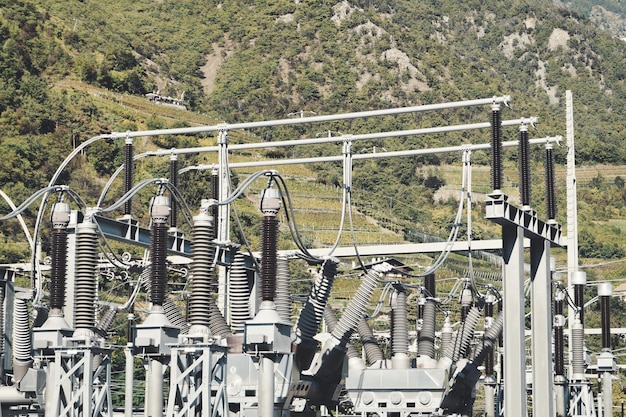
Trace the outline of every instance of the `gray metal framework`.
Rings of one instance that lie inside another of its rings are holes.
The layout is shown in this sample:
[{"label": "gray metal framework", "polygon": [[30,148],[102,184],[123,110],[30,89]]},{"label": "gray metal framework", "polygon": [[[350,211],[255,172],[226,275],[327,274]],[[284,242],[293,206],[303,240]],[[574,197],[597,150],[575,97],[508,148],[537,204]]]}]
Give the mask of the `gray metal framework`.
[{"label": "gray metal framework", "polygon": [[224,416],[228,415],[227,379],[226,356],[226,348],[212,343],[199,343],[197,344],[181,344],[173,346],[171,350],[170,377],[170,386],[166,412],[167,417],[203,417]]},{"label": "gray metal framework", "polygon": [[113,411],[111,393],[111,349],[88,346],[78,346],[69,348],[59,348],[55,350],[54,373],[55,384],[46,387],[46,400],[51,402],[51,407],[45,410],[59,417],[104,417],[111,416]]},{"label": "gray metal framework", "polygon": [[533,415],[554,415],[552,350],[550,333],[551,323],[546,317],[550,317],[551,293],[551,279],[549,263],[550,255],[550,245],[561,245],[561,232],[559,226],[541,221],[534,212],[521,210],[508,203],[506,195],[491,195],[486,204],[486,218],[502,225],[503,253],[504,342],[504,375],[506,375],[506,386],[504,392],[504,416],[514,415],[522,417],[527,415],[526,373],[525,327],[524,278],[524,237],[530,239],[532,294],[531,313],[532,321]]},{"label": "gray metal framework", "polygon": [[[254,318],[245,322],[244,333],[211,340],[194,338],[172,324],[161,305],[152,308],[147,320],[136,326],[126,351],[129,394],[126,403],[126,416],[132,416],[133,357],[143,358],[147,367],[146,414],[152,417],[167,416],[222,417],[237,414],[241,417],[285,416],[296,409],[292,401],[305,400],[320,408],[327,404],[315,397],[315,391],[336,395],[340,387],[327,369],[328,360],[342,363],[351,333],[373,288],[375,281],[355,298],[357,305],[331,336],[318,335],[324,344],[310,369],[296,369],[290,325],[279,318],[272,300],[264,300],[257,312],[257,299],[251,301]],[[550,315],[551,285],[550,250],[552,246],[568,246],[568,272],[573,272],[576,246],[575,207],[575,180],[570,161],[573,156],[573,133],[568,112],[568,167],[568,236],[564,239],[557,224],[540,220],[534,211],[509,204],[507,196],[494,191],[486,200],[486,218],[502,226],[502,239],[470,242],[450,242],[358,248],[360,255],[503,249],[504,351],[503,372],[506,377],[503,400],[505,416],[527,416],[527,398],[524,304],[525,249],[530,249],[532,365],[533,416],[555,416],[555,388],[553,376]],[[489,123],[356,135],[253,144],[229,144],[228,131],[239,129],[304,124],[509,102],[510,98],[505,96],[478,100],[366,112],[269,121],[107,134],[90,139],[73,151],[58,169],[51,182],[52,186],[73,157],[97,140],[166,135],[183,135],[217,131],[217,146],[166,150],[143,154],[134,158],[202,152],[217,152],[217,164],[186,168],[180,171],[209,168],[217,170],[220,187],[217,239],[210,244],[227,247],[230,239],[230,207],[225,202],[231,198],[230,170],[235,168],[337,161],[344,162],[344,189],[351,188],[352,161],[373,158],[385,158],[488,149],[490,144],[352,155],[352,143],[358,140],[487,128]],[[42,369],[47,372],[45,416],[112,416],[111,393],[111,350],[100,346],[101,339],[77,340],[70,335],[74,322],[71,310],[67,314],[68,324],[59,319],[56,328],[41,328],[34,334],[37,369],[31,369],[21,384],[25,392],[39,394]],[[377,413],[382,416],[441,415],[441,404],[459,379],[466,377],[460,361],[454,375],[449,375],[448,358],[440,358],[440,364],[432,357],[422,358],[419,366],[409,366],[408,360],[382,361],[368,368],[350,368],[346,374],[346,388],[357,413]],[[329,157],[230,163],[229,152],[239,149],[306,145],[315,143],[344,143],[342,155]],[[150,230],[141,227],[130,217],[117,221],[94,215],[105,236],[147,248],[151,243]],[[593,401],[585,379],[571,383],[574,407],[569,411],[572,417],[594,415]],[[167,236],[167,253],[189,258],[190,242],[175,230]],[[218,305],[223,308],[228,301],[228,270],[219,267]],[[337,248],[331,255],[339,257],[357,255],[357,248]],[[163,374],[170,367],[169,398],[165,402]],[[535,123],[537,118],[503,121],[508,126]],[[530,140],[534,144],[560,141],[560,136]],[[8,277],[4,305],[14,296]],[[4,367],[10,368],[10,348],[5,348]],[[73,275],[74,256],[70,254],[68,275]],[[309,253],[321,257],[331,256],[323,249]],[[12,391],[17,405],[24,400]],[[251,287],[250,298],[259,297]],[[501,145],[516,146],[516,140]],[[10,395],[0,388],[0,403],[3,394]],[[408,368],[396,367],[402,361]],[[477,320],[476,310],[469,313]]]}]

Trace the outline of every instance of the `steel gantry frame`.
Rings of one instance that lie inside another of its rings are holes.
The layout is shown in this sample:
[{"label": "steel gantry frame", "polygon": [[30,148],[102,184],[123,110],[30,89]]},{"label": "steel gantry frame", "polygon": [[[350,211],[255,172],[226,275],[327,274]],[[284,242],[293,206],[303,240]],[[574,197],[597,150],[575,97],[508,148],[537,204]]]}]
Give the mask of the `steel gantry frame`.
[{"label": "steel gantry frame", "polygon": [[[504,373],[507,377],[504,401],[506,415],[526,415],[526,385],[525,381],[523,276],[524,272],[524,249],[530,247],[532,294],[533,406],[533,415],[554,415],[554,406],[550,335],[549,308],[551,290],[549,257],[551,245],[571,246],[573,229],[567,239],[563,241],[559,225],[549,222],[542,222],[532,210],[521,210],[509,204],[505,195],[494,191],[487,199],[487,219],[502,225],[502,239],[485,244],[472,243],[472,250],[503,248],[503,276],[505,311],[505,350]],[[371,139],[447,132],[494,127],[488,123],[336,137],[305,139],[259,144],[229,144],[228,131],[239,129],[291,125],[455,108],[479,105],[509,103],[509,96],[375,111],[291,119],[174,129],[118,133],[98,136],[83,143],[59,167],[50,184],[54,185],[71,159],[96,140],[124,138],[128,143],[132,137],[195,134],[205,132],[217,132],[217,146],[158,151],[135,156],[133,160],[148,156],[175,155],[184,153],[217,152],[218,177],[220,182],[219,203],[228,200],[230,193],[230,169],[255,166],[297,164],[315,162],[344,161],[344,185],[350,186],[352,160],[398,157],[471,150],[489,149],[490,145],[465,145],[452,147],[352,155],[351,146],[353,141]],[[169,392],[173,402],[166,405],[167,415],[217,415],[219,407],[227,408],[225,397],[212,402],[206,398],[217,388],[207,383],[207,379],[225,382],[224,358],[227,354],[218,346],[191,342],[178,345],[171,343],[172,373]],[[233,150],[313,144],[313,143],[344,142],[344,152],[341,156],[264,161],[245,163],[228,163],[228,153]],[[93,347],[85,352],[79,347],[56,349],[55,362],[59,366],[66,366],[65,376],[74,377],[73,369],[79,369],[97,379],[103,375],[110,379],[110,356]],[[125,241],[131,233],[136,241],[146,245],[146,231],[126,221],[126,227],[116,226],[116,221],[102,221],[107,224],[107,235]],[[219,211],[217,242],[223,244],[229,242],[229,204],[222,204]],[[104,415],[112,410],[106,389],[103,396],[94,390],[95,397],[88,402],[100,407]],[[61,404],[79,404],[81,392],[66,391],[62,388]],[[179,235],[169,247],[182,255],[188,255],[188,242]],[[90,369],[83,360],[96,352],[103,360],[103,368]],[[508,126],[535,123],[537,118],[502,121],[501,126]],[[223,292],[220,298],[220,307],[225,308],[227,285],[224,275],[218,286]],[[416,246],[404,250],[416,252],[432,252],[434,245]],[[559,142],[560,136],[531,140],[532,144]],[[568,159],[568,227],[570,223],[570,176]],[[469,242],[459,242],[452,250],[469,250]],[[175,398],[188,398],[188,408],[173,403]],[[216,169],[215,164],[182,169],[180,173],[193,169]],[[354,251],[335,252],[335,256],[354,256]],[[36,237],[44,209],[40,211],[35,233]],[[70,363],[65,359],[78,352],[78,356]],[[91,415],[91,411],[85,409],[76,415]],[[503,143],[502,146],[515,146],[517,141]],[[121,168],[111,178],[105,189],[109,187]],[[56,403],[54,407],[57,413],[64,407]],[[224,393],[223,386],[216,391]],[[98,204],[103,202],[105,191]]]}]

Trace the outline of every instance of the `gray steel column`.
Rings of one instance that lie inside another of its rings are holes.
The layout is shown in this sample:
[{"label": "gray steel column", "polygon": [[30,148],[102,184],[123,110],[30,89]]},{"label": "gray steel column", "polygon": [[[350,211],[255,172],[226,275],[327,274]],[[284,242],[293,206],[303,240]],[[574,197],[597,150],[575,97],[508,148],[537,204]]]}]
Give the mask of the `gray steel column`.
[{"label": "gray steel column", "polygon": [[[230,170],[228,165],[229,139],[227,130],[220,130],[217,139],[219,148],[218,157],[219,195],[218,201],[222,202],[228,199],[230,192]],[[218,219],[215,219],[216,225],[216,234],[218,242],[230,242],[230,205],[227,204],[218,206]],[[217,272],[218,276],[217,303],[219,309],[226,318],[228,315],[228,310],[227,306],[228,294],[227,277],[226,268],[220,265]]]},{"label": "gray steel column", "polygon": [[164,364],[157,360],[151,359],[147,362],[146,379],[145,413],[145,417],[164,417],[164,396],[163,392],[164,384],[164,372],[165,368]]},{"label": "gray steel column", "polygon": [[552,353],[552,343],[551,330],[552,326],[551,309],[550,241],[541,238],[531,239],[530,255],[531,267],[531,318],[532,340],[532,371],[533,415],[549,417],[554,416],[554,379]]},{"label": "gray steel column", "polygon": [[134,382],[134,358],[132,350],[132,343],[128,343],[124,350],[125,358],[125,387],[124,410],[124,417],[133,417],[133,404]]},{"label": "gray steel column", "polygon": [[506,382],[504,389],[504,416],[527,417],[527,402],[525,372],[525,358],[524,295],[524,232],[522,227],[507,224],[502,226],[503,242],[503,287],[504,309],[504,378]]}]

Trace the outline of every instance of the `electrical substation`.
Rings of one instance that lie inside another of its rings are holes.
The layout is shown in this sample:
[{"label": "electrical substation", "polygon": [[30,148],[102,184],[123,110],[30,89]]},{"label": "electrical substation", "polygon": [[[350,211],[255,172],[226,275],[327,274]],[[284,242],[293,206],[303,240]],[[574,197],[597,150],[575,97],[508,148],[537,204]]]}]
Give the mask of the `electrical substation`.
[{"label": "electrical substation", "polygon": [[[609,307],[612,286],[603,283],[597,292],[603,315],[603,351],[596,357],[600,394],[593,393],[584,339],[585,272],[578,270],[575,166],[572,95],[567,92],[564,119],[566,137],[529,138],[529,130],[542,116],[510,118],[509,96],[373,111],[209,126],[104,134],[85,141],[68,156],[48,184],[17,207],[2,193],[13,209],[1,221],[20,221],[33,252],[30,266],[5,265],[0,274],[1,327],[0,416],[263,417],[350,415],[390,417],[474,415],[476,396],[483,398],[484,416],[538,416],[579,417],[612,416],[612,383],[617,365],[610,348]],[[335,162],[343,165],[341,232],[351,213],[353,161],[445,153],[461,153],[463,178],[458,213],[447,241],[429,243],[338,246],[311,249],[303,242],[293,210],[288,181],[280,173],[282,165]],[[457,109],[482,106],[487,122],[409,130],[230,144],[229,132],[294,125],[320,125],[335,121]],[[78,193],[58,181],[69,163],[96,141],[124,141],[125,160],[104,186],[96,207],[87,207]],[[437,270],[453,252],[472,255],[472,251],[496,253],[499,284],[478,292],[471,277],[465,277],[446,300],[437,296]],[[464,211],[471,212],[472,198],[472,151],[489,152],[491,184],[485,203],[486,221],[497,224],[502,236],[489,240],[471,239],[471,214],[467,216],[467,237],[459,236]],[[473,130],[481,131],[488,142],[442,148],[353,153],[354,142]],[[261,233],[258,249],[234,243],[229,233],[239,220],[232,206],[257,180],[267,184],[258,197]],[[333,143],[342,145],[341,155],[232,162],[229,155],[246,150]],[[119,314],[128,319],[127,343],[124,349],[124,406],[113,406],[112,387],[113,346],[109,338],[111,325]],[[134,153],[134,138],[202,134],[213,133],[217,140],[213,146]],[[360,283],[342,312],[330,308],[328,302],[338,272],[344,260],[359,259]],[[545,148],[546,218],[541,218],[531,206],[530,147]],[[553,146],[562,141],[567,145],[567,223],[564,230],[557,220]],[[390,306],[389,351],[383,351],[368,321],[375,291],[381,291]],[[192,170],[210,173],[211,184],[199,207],[189,207],[178,187],[182,175]],[[311,291],[305,301],[294,300],[290,291],[289,260],[305,260],[314,274]],[[397,280],[393,255],[435,254],[433,264],[407,281]],[[513,202],[503,191],[503,149],[516,148],[519,167],[519,201]],[[108,276],[134,277],[126,303],[110,303],[98,292],[98,280]],[[134,179],[134,164],[149,157],[170,157],[169,178]],[[168,291],[169,277],[181,268],[189,269],[186,278],[187,304],[174,303]],[[556,266],[550,250],[556,246],[567,249],[567,283],[552,279]],[[215,154],[214,164],[178,167],[184,154]],[[133,212],[133,196],[154,189],[145,219]],[[133,259],[113,253],[108,241],[143,249],[143,259]],[[297,250],[278,250],[279,226],[289,231]],[[39,244],[45,223],[50,221],[50,250],[44,263]],[[29,229],[22,218],[23,211],[39,202],[34,231]],[[257,171],[233,186],[230,174],[243,167]],[[503,142],[502,129],[517,129],[518,141]],[[149,301],[147,312],[136,311],[135,302],[142,293]],[[124,195],[110,196],[113,183],[123,181]],[[29,277],[30,288],[17,286],[17,277]],[[447,313],[458,298],[460,315]],[[142,404],[135,401],[137,386],[144,390]],[[415,326],[409,326],[408,311],[416,311]],[[190,225],[191,233],[183,234],[178,220]],[[362,263],[363,257],[375,257],[377,262]]]}]

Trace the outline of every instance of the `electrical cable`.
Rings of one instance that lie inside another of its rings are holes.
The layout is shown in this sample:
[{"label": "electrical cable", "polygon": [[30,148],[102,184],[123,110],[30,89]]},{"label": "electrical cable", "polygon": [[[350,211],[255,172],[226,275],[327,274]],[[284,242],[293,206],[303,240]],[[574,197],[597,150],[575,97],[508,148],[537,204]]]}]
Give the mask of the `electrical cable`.
[{"label": "electrical cable", "polygon": [[0,217],[0,221],[8,220],[19,215],[23,212],[35,201],[40,197],[49,193],[54,192],[64,192],[70,189],[66,186],[49,186],[41,189],[32,194],[21,204],[16,208],[11,211],[11,212],[4,216]]},{"label": "electrical cable", "polygon": [[457,279],[455,283],[449,292],[445,299],[444,299],[439,303],[442,305],[446,305],[451,302],[454,297],[454,295],[458,292],[460,288],[465,282],[465,280],[461,279]]},{"label": "electrical cable", "polygon": [[328,253],[327,256],[332,256],[332,255],[338,246],[340,241],[343,230],[345,219],[346,210],[347,202],[348,187],[344,182],[344,186],[342,188],[342,202],[341,215],[339,227],[335,241]]},{"label": "electrical cable", "polygon": [[192,226],[192,215],[189,207],[179,190],[166,178],[151,178],[143,181],[137,184],[127,192],[117,201],[107,208],[97,207],[96,211],[103,214],[113,212],[125,204],[129,200],[143,189],[150,185],[155,184],[159,186],[158,195],[162,195],[164,190],[166,188],[180,206],[184,218],[187,225]]},{"label": "electrical cable", "polygon": [[290,232],[297,247],[300,252],[296,255],[312,265],[318,265],[323,263],[324,259],[311,254],[306,247],[303,242],[295,220],[295,216],[293,210],[293,206],[289,192],[283,177],[276,172],[273,176],[278,179],[277,185],[280,191],[282,201],[285,208],[285,214]]},{"label": "electrical cable", "polygon": [[99,213],[109,213],[114,211],[120,207],[124,205],[125,202],[136,194],[144,188],[148,186],[153,184],[162,185],[169,182],[169,180],[162,178],[154,178],[145,180],[136,185],[123,195],[118,201],[114,203],[109,207],[105,208],[98,207],[97,209]]},{"label": "electrical cable", "polygon": [[462,175],[462,179],[461,194],[458,208],[453,225],[443,250],[436,261],[422,273],[414,274],[409,274],[410,277],[422,277],[434,272],[441,267],[451,252],[454,243],[456,242],[460,228],[460,223],[462,216],[464,205],[464,197],[467,178],[466,177],[466,170],[463,170]]},{"label": "electrical cable", "polygon": [[348,190],[348,209],[350,229],[352,241],[356,256],[359,263],[364,272],[368,272],[358,250],[354,228],[352,213],[351,192],[352,191]]},{"label": "electrical cable", "polygon": [[349,136],[343,142],[343,176],[342,199],[342,203],[341,216],[338,233],[334,243],[326,256],[332,256],[339,244],[343,231],[345,220],[345,216],[348,202],[347,201],[351,192],[352,182],[352,143]]},{"label": "electrical cable", "polygon": [[[243,245],[246,249],[246,251],[254,263],[255,271],[258,275],[260,273],[261,269],[257,259],[253,254],[248,240],[246,236],[242,225],[235,204],[231,208],[235,222],[240,233],[240,237],[242,241]],[[218,254],[219,251],[216,251],[216,258],[214,262],[216,263]]]},{"label": "electrical cable", "polygon": [[380,312],[382,308],[382,307],[385,303],[384,301],[387,297],[387,295],[393,287],[393,283],[391,281],[386,283],[382,290],[381,294],[374,310],[370,316],[370,318],[373,318],[377,316]]},{"label": "electrical cable", "polygon": [[[33,238],[21,214],[17,214],[16,217],[21,226],[32,252],[35,248]],[[16,210],[17,208],[13,202],[7,194],[0,190],[0,195],[7,203],[12,210]]]}]

